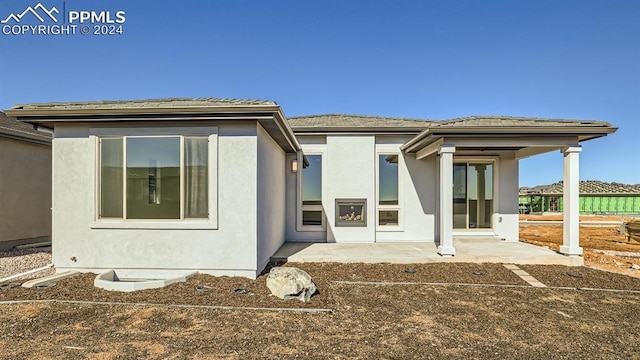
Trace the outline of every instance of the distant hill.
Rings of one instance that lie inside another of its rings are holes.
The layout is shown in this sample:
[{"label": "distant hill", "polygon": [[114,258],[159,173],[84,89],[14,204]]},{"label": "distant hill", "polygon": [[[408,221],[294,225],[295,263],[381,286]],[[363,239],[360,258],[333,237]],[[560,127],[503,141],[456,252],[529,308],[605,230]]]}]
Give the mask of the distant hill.
[{"label": "distant hill", "polygon": [[[640,196],[640,184],[631,185],[614,182],[609,183],[595,180],[586,180],[580,181],[579,188],[580,194],[587,195],[636,195]],[[522,187],[518,190],[520,195],[534,195],[538,194],[551,195],[562,195],[563,191],[563,180],[549,185],[540,185],[533,187]]]}]

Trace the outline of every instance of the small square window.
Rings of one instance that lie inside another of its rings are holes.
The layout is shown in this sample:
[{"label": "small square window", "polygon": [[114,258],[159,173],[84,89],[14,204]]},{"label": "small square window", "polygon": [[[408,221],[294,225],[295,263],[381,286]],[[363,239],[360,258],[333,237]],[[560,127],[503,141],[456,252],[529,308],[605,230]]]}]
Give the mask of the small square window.
[{"label": "small square window", "polygon": [[381,210],[383,211],[379,211],[378,218],[378,222],[379,226],[398,226],[399,224],[399,211],[395,210]]},{"label": "small square window", "polygon": [[307,226],[320,226],[322,225],[322,221],[323,213],[321,210],[315,211],[317,210],[303,210],[302,213],[302,225]]}]

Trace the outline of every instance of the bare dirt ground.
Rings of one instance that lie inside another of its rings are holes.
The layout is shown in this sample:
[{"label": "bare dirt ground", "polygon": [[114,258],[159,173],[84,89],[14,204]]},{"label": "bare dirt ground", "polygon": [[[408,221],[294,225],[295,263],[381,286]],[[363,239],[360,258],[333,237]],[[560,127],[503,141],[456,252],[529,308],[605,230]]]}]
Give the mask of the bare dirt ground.
[{"label": "bare dirt ground", "polygon": [[[423,264],[283,264],[301,268],[311,274],[320,291],[309,303],[281,300],[269,295],[264,275],[255,280],[231,277],[194,276],[184,283],[176,283],[164,288],[127,293],[111,292],[93,287],[94,274],[85,274],[60,281],[53,287],[42,289],[9,288],[0,291],[0,359],[307,359],[640,359],[640,270],[628,269],[632,263],[640,263],[640,258],[619,257],[598,253],[600,249],[640,253],[640,246],[626,244],[617,227],[581,227],[581,244],[585,250],[585,260],[588,265],[618,272],[603,271],[589,267],[519,265],[548,288],[534,288],[501,264],[465,264],[455,263]],[[558,250],[562,237],[562,227],[557,225],[528,225],[521,227],[521,239]],[[238,288],[250,290],[247,294],[235,294]]]},{"label": "bare dirt ground", "polygon": [[[596,267],[602,269],[640,278],[640,270],[635,270],[631,268],[634,264],[640,266],[640,245],[628,243],[625,236],[620,233],[620,226],[599,227],[580,226],[580,244],[584,251],[585,265]],[[558,251],[562,241],[563,232],[562,226],[554,225],[520,225],[520,239],[531,244],[542,246]],[[581,216],[581,221],[620,221],[620,216]],[[562,220],[562,216],[549,216],[521,215],[521,220]],[[617,256],[603,253],[601,251],[627,253],[634,253],[638,256]]]},{"label": "bare dirt ground", "polygon": [[[91,275],[87,274],[60,281],[56,286],[44,289],[14,288],[0,291],[0,300],[55,299],[76,302],[0,304],[0,359],[270,359],[293,358],[334,359],[406,359],[467,358],[570,359],[578,358],[623,359],[640,358],[640,344],[637,340],[640,326],[640,279],[583,267],[545,266],[521,266],[547,285],[567,288],[533,288],[500,264],[284,264],[302,268],[312,275],[321,292],[308,303],[282,300],[269,296],[262,276],[256,280],[200,275],[165,288],[124,294],[93,288]],[[339,281],[362,282],[369,281],[404,282],[396,285],[346,284]],[[312,313],[276,310],[282,308],[327,309],[332,311]],[[186,305],[223,306],[237,307],[228,310],[202,307],[178,307]],[[250,294],[236,295],[233,290],[240,287],[249,288]],[[204,284],[213,288],[203,294],[196,289]],[[615,289],[624,291],[580,290],[576,288]],[[104,304],[88,304],[79,301],[98,301]],[[129,304],[105,304],[109,301]]]}]

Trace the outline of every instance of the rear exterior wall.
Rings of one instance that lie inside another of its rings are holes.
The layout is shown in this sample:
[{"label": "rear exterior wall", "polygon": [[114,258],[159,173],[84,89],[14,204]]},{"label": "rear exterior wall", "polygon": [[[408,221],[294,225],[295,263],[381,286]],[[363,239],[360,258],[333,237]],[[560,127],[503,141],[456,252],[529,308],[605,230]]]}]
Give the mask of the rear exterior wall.
[{"label": "rear exterior wall", "polygon": [[[59,271],[73,269],[98,273],[112,268],[129,277],[165,277],[189,270],[215,275],[232,275],[255,277],[260,270],[257,265],[257,213],[258,181],[257,176],[258,130],[256,122],[203,123],[199,126],[217,127],[217,139],[214,150],[210,157],[209,167],[214,166],[217,174],[210,182],[210,187],[218,192],[217,201],[211,205],[211,217],[217,220],[195,226],[187,222],[180,224],[166,224],[160,221],[142,226],[121,221],[112,224],[100,223],[97,218],[97,186],[98,147],[96,137],[91,135],[95,130],[89,125],[57,125],[53,142],[53,253],[55,265]],[[175,134],[180,135],[183,128],[174,123]],[[126,133],[128,128],[118,128]],[[278,230],[270,232],[277,234]]]}]

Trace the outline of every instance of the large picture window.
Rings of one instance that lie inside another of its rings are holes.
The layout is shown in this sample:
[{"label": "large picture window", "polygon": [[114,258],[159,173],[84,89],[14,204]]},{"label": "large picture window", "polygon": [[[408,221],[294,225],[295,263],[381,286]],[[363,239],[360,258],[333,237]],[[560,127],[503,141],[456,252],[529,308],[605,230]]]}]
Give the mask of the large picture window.
[{"label": "large picture window", "polygon": [[147,137],[125,136],[100,139],[100,218],[141,219],[205,219],[209,217],[208,138],[201,136],[159,136]]}]

